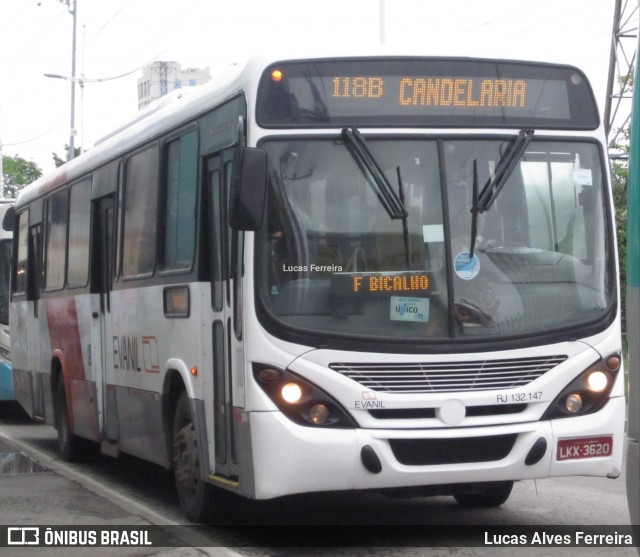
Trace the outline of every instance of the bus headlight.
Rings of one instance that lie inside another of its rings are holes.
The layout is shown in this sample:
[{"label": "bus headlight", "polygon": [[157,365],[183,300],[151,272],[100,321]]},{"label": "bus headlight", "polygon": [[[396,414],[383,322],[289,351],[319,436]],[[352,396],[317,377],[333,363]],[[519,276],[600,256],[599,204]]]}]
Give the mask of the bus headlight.
[{"label": "bus headlight", "polygon": [[343,428],[354,428],[358,426],[341,405],[325,392],[305,379],[291,372],[260,364],[253,364],[253,375],[259,385],[284,415],[297,424],[307,426]]},{"label": "bus headlight", "polygon": [[588,374],[587,379],[587,385],[589,389],[593,392],[602,392],[608,387],[609,383],[609,376],[604,372],[599,370],[595,370]]},{"label": "bus headlight", "polygon": [[541,419],[552,419],[590,414],[598,411],[606,404],[621,365],[621,359],[617,353],[595,363],[573,380],[556,398]]},{"label": "bus headlight", "polygon": [[291,404],[295,404],[299,403],[302,398],[302,390],[300,386],[296,383],[288,383],[283,386],[281,391],[281,395],[285,402]]}]

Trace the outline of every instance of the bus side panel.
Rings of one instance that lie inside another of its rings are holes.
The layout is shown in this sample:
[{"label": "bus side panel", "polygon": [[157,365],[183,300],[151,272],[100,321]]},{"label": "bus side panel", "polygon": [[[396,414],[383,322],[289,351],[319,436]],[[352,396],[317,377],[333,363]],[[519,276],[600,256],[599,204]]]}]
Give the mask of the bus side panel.
[{"label": "bus side panel", "polygon": [[34,419],[40,420],[52,425],[54,424],[50,376],[51,354],[49,338],[45,320],[34,317],[34,303],[39,305],[38,313],[43,311],[42,303],[34,301],[13,301],[11,317],[11,329],[13,333],[13,350],[12,359],[13,385],[15,398],[29,415]]},{"label": "bus side panel", "polygon": [[0,323],[0,349],[3,353],[0,357],[0,400],[12,400],[16,397],[14,395],[12,369],[11,362],[3,357],[5,354],[8,355],[11,349],[10,342],[9,327]]},{"label": "bus side panel", "polygon": [[[15,400],[13,386],[12,367],[10,358],[11,346],[9,320],[10,280],[11,271],[12,235],[12,231],[6,231],[0,226],[0,400]],[[0,200],[0,224],[3,222],[8,210],[14,205],[4,200]]]},{"label": "bus side panel", "polygon": [[32,305],[26,301],[13,302],[10,315],[11,327],[13,334],[13,352],[12,357],[14,394],[16,399],[28,414],[33,418],[33,393],[28,351],[29,336],[28,333],[28,325],[30,317],[32,318],[33,310],[28,306]]},{"label": "bus side panel", "polygon": [[119,447],[123,452],[137,456],[166,467],[168,465],[166,445],[164,438],[162,423],[162,409],[161,398],[158,393],[146,390],[115,386],[117,414],[120,431],[120,440]]},{"label": "bus side panel", "polygon": [[0,400],[14,400],[13,382],[12,369],[10,364],[4,360],[0,360]]},{"label": "bus side panel", "polygon": [[[203,364],[203,351],[202,338],[211,334],[209,328],[199,335],[202,324],[202,311],[210,307],[202,303],[198,285],[191,283],[189,287],[190,310],[188,317],[165,317],[163,305],[164,285],[145,286],[113,291],[111,295],[111,310],[112,334],[111,343],[106,352],[107,361],[106,372],[107,391],[114,388],[117,417],[119,448],[124,452],[169,467],[171,458],[168,450],[165,425],[171,426],[172,415],[163,415],[163,392],[166,374],[170,372],[177,372],[189,397],[202,400],[201,379],[208,371]],[[198,370],[191,375],[190,369]]]},{"label": "bus side panel", "polygon": [[[91,376],[91,366],[84,364],[89,361],[88,352],[91,346],[90,331],[83,331],[78,322],[90,323],[91,316],[87,314],[87,304],[78,304],[74,295],[60,298],[49,298],[44,301],[47,320],[48,334],[40,338],[50,338],[49,358],[60,361],[62,375],[64,377],[73,430],[76,435],[97,441],[100,437],[100,429],[98,421],[97,396],[95,382]],[[46,347],[41,344],[42,352],[47,353]]]}]

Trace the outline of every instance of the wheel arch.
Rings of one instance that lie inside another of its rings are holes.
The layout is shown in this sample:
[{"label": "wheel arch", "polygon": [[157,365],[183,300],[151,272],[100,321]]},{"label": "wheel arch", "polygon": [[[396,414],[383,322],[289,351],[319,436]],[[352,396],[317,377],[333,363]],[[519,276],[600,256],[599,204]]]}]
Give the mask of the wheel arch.
[{"label": "wheel arch", "polygon": [[163,373],[164,377],[162,395],[162,425],[167,457],[167,469],[173,469],[172,450],[172,435],[173,420],[177,403],[182,392],[186,392],[189,398],[193,399],[193,387],[189,378],[189,371],[184,363],[179,360],[169,360],[165,366]]}]

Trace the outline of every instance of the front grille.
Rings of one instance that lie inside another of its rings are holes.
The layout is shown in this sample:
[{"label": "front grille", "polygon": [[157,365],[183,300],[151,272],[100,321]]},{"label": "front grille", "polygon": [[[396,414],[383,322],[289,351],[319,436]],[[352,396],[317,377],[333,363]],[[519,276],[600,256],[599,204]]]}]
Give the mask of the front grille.
[{"label": "front grille", "polygon": [[475,391],[499,389],[509,389],[523,387],[546,373],[566,360],[568,356],[558,355],[556,356],[462,362],[396,363],[331,363],[329,367],[372,391],[396,393],[418,393],[441,392]]},{"label": "front grille", "polygon": [[513,447],[518,434],[508,434],[482,437],[447,439],[393,439],[389,440],[392,451],[398,462],[404,465],[417,466],[472,463],[497,461],[506,457]]},{"label": "front grille", "polygon": [[[376,419],[431,419],[436,417],[436,408],[416,408],[414,409],[383,409],[369,410],[369,414]],[[527,408],[527,404],[506,404],[502,405],[492,405],[472,406],[466,407],[466,417],[478,417],[503,415],[521,413]]]}]

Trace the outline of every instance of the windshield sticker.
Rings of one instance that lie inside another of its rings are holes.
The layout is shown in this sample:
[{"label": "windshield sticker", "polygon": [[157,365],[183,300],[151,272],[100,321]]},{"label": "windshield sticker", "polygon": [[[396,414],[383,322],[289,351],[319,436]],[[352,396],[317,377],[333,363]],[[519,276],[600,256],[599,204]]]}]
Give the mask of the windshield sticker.
[{"label": "windshield sticker", "polygon": [[576,186],[592,186],[593,184],[592,173],[591,169],[573,169],[573,181]]},{"label": "windshield sticker", "polygon": [[475,254],[471,257],[469,251],[462,251],[454,258],[454,269],[456,274],[463,280],[473,280],[478,274],[480,270],[480,262],[478,258]]},{"label": "windshield sticker", "polygon": [[391,296],[390,301],[390,320],[395,321],[427,322],[429,319],[429,298],[401,297],[395,296]]},{"label": "windshield sticker", "polygon": [[438,225],[423,225],[423,238],[425,243],[444,242],[444,230],[442,225],[436,224]]}]

